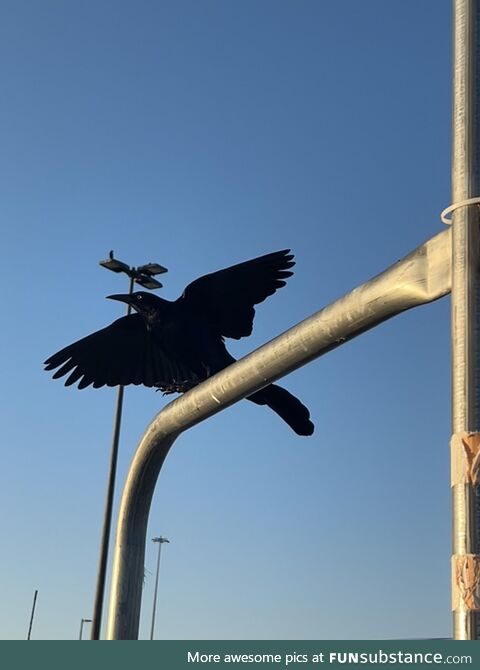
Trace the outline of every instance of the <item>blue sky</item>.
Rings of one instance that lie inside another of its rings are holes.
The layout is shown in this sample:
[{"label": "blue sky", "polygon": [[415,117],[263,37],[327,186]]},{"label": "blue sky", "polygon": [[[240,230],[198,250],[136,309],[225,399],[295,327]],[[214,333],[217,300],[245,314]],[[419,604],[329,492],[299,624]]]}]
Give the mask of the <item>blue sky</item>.
[{"label": "blue sky", "polygon": [[[451,20],[448,0],[242,1],[136,1],[4,0],[0,6],[0,74],[2,85],[0,169],[3,295],[1,406],[3,461],[1,480],[0,636],[4,639],[25,639],[34,589],[39,589],[33,639],[75,639],[82,618],[91,616],[115,397],[113,389],[68,390],[42,371],[42,361],[58,349],[123,315],[122,306],[103,297],[127,290],[126,279],[98,266],[110,249],[133,266],[156,261],[170,268],[160,294],[173,300],[194,277],[287,246],[296,253],[297,268],[287,287],[258,307],[253,337],[228,345],[238,358],[379,272],[443,228],[438,213],[450,203],[450,132]],[[450,636],[449,343],[449,299],[402,315],[294,373],[282,382],[310,408],[317,430],[312,438],[298,438],[268,409],[242,402],[179,437],[162,471],[150,515],[149,538],[162,533],[172,541],[163,548],[156,637],[168,639],[263,638],[282,639],[442,637]],[[156,392],[134,387],[126,390],[118,479],[122,485],[137,442],[165,400]],[[140,637],[148,638],[154,585],[156,545],[148,544]]]}]

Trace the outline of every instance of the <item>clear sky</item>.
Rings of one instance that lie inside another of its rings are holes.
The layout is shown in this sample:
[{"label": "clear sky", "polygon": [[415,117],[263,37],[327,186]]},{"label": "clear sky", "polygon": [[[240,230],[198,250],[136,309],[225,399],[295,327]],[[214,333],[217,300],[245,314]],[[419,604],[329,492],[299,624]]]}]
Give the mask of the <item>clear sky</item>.
[{"label": "clear sky", "polygon": [[[76,639],[81,618],[91,616],[116,391],[67,388],[44,372],[42,362],[53,352],[123,315],[123,306],[103,298],[128,289],[126,278],[98,267],[110,249],[130,265],[158,262],[169,267],[160,295],[174,300],[195,277],[286,246],[296,253],[297,269],[287,286],[258,308],[253,336],[228,345],[235,357],[247,353],[382,270],[443,228],[438,213],[450,203],[451,8],[448,0],[357,1],[291,0],[96,0],[4,0],[0,5],[0,52],[1,86],[0,219],[2,227],[1,430],[3,449],[0,490],[0,637],[25,639],[34,590],[39,589],[32,639]],[[163,546],[156,637],[170,639],[260,638],[281,639],[444,637],[450,635],[449,298],[401,315],[282,380],[310,408],[317,430],[312,438],[299,438],[269,409],[242,401],[179,438],[161,474],[150,516],[149,538],[162,533],[172,542]],[[122,485],[137,442],[166,399],[151,390],[134,387],[126,390],[118,479]],[[140,637],[148,638],[155,576],[156,547],[149,540]]]}]

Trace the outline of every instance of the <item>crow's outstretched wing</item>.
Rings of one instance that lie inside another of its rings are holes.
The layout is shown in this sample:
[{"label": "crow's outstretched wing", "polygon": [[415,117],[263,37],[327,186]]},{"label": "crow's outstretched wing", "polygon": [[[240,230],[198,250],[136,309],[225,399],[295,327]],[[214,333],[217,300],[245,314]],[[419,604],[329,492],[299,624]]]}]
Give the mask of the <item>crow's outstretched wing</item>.
[{"label": "crow's outstretched wing", "polygon": [[132,384],[150,386],[157,386],[164,389],[185,390],[177,387],[181,382],[188,381],[192,385],[199,381],[198,377],[180,361],[166,355],[159,338],[146,328],[140,315],[132,314],[118,319],[110,325],[66,347],[49,358],[45,361],[46,371],[58,368],[52,378],[58,378],[68,374],[65,386],[78,382],[78,388],[82,389],[90,385],[96,388],[106,385],[111,386]]},{"label": "crow's outstretched wing", "polygon": [[254,306],[264,300],[286,284],[286,279],[294,273],[289,270],[295,263],[289,249],[268,254],[201,277],[188,285],[179,300],[184,302],[192,312],[203,316],[221,335],[237,339],[251,334],[255,312]]}]

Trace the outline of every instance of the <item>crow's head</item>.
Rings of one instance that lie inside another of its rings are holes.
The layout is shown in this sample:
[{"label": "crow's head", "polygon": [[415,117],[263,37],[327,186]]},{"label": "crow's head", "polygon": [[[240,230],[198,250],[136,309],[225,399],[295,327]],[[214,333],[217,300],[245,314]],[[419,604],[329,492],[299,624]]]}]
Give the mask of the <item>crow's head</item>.
[{"label": "crow's head", "polygon": [[123,302],[130,306],[142,316],[148,324],[158,320],[162,313],[162,308],[166,301],[154,294],[141,291],[128,294],[118,294],[107,296],[107,298]]}]

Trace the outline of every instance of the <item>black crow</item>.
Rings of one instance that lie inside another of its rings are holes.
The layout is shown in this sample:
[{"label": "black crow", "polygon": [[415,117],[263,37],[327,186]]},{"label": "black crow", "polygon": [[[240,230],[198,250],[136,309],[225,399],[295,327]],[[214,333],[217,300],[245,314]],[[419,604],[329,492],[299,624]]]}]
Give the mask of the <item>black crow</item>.
[{"label": "black crow", "polygon": [[[166,393],[184,392],[236,361],[225,348],[224,337],[238,339],[251,334],[255,312],[254,307],[287,283],[286,279],[293,274],[289,269],[295,264],[289,249],[265,255],[201,277],[187,286],[180,298],[173,302],[147,292],[107,296],[131,305],[135,313],[120,318],[108,326],[66,347],[46,360],[46,371],[58,368],[53,377],[58,378],[68,374],[65,386],[78,382],[78,388],[139,384],[160,389]],[[298,435],[311,435],[314,430],[308,409],[295,397],[280,386],[272,384],[248,397],[253,403],[270,406]]]}]

